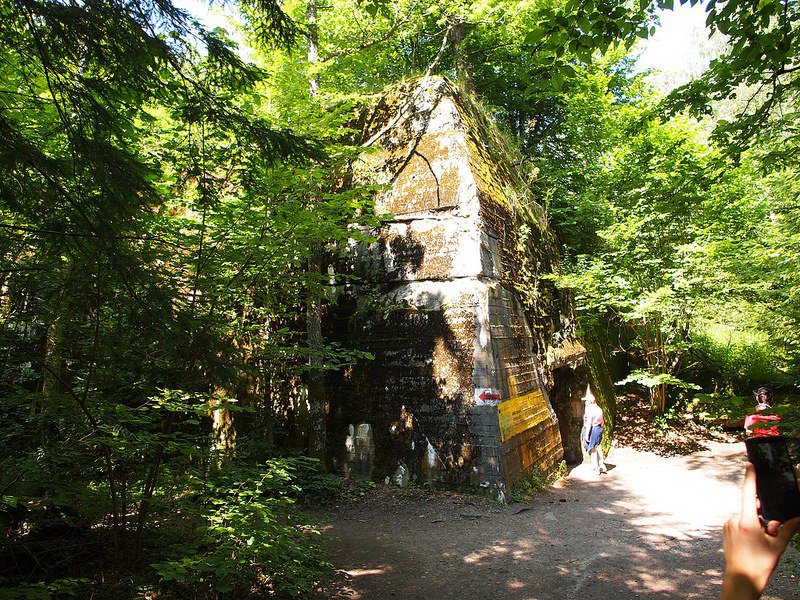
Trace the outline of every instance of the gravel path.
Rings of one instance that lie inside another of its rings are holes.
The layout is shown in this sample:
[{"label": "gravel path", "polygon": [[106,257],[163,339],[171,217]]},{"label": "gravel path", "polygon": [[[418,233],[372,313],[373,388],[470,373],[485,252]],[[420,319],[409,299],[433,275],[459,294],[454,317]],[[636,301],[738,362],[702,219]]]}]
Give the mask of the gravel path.
[{"label": "gravel path", "polygon": [[[659,599],[711,599],[719,597],[722,570],[721,525],[739,506],[744,444],[711,443],[708,450],[681,457],[663,457],[629,448],[616,448],[607,462],[616,466],[599,480],[592,477],[585,464],[574,468],[568,477],[530,501],[505,506],[464,495],[429,494],[418,490],[383,491],[356,503],[335,507],[327,517],[326,543],[341,579],[324,592],[326,597],[364,599],[402,598],[417,599],[462,598],[621,600],[636,598]],[[791,551],[780,565],[764,598],[770,600],[800,598],[794,573],[798,568],[798,553]]]}]

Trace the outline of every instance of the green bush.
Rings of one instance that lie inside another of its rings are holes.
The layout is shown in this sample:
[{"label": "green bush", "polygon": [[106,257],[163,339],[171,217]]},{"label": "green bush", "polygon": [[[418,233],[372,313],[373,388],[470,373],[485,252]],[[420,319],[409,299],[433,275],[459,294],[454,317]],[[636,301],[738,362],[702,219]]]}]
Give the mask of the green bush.
[{"label": "green bush", "polygon": [[[317,460],[296,456],[274,456],[274,449],[241,436],[234,456],[208,452],[207,434],[197,423],[185,418],[166,443],[161,479],[152,496],[150,515],[142,531],[140,560],[131,559],[137,544],[135,511],[141,501],[142,470],[131,467],[132,460],[146,451],[148,438],[144,427],[137,439],[127,437],[123,428],[134,418],[145,419],[152,411],[147,409],[118,418],[120,433],[112,439],[118,447],[118,486],[124,473],[127,484],[127,521],[121,528],[122,561],[113,557],[107,485],[95,448],[57,439],[31,455],[13,454],[0,459],[0,466],[8,469],[0,483],[11,481],[13,494],[0,494],[0,522],[6,534],[0,553],[0,562],[16,566],[4,572],[0,584],[0,600],[79,597],[112,598],[132,597],[138,587],[159,591],[163,598],[262,597],[276,593],[282,596],[307,596],[329,571],[317,539],[318,530],[299,506],[299,500],[306,500],[305,484],[313,497],[338,493],[336,478],[319,473]],[[31,437],[31,433],[8,431],[0,435],[2,439]],[[13,403],[0,399],[0,416]],[[11,480],[14,472],[25,474]],[[71,433],[62,427],[61,436]]]},{"label": "green bush", "polygon": [[745,394],[762,385],[777,385],[789,382],[790,378],[787,373],[786,359],[765,333],[754,330],[737,329],[723,324],[707,324],[693,333],[691,344],[699,358],[696,376],[698,381],[707,381],[715,383],[715,388],[741,394]]},{"label": "green bush", "polygon": [[[300,494],[299,477],[315,466],[315,461],[300,457],[270,459],[260,466],[246,466],[230,462],[203,478],[196,476],[191,479],[191,489],[178,500],[178,513],[187,517],[195,529],[178,544],[169,543],[169,552],[164,558],[152,564],[167,589],[173,589],[178,594],[189,589],[193,595],[204,592],[241,597],[248,591],[276,591],[294,596],[306,594],[324,577],[328,567],[316,538],[318,531],[308,524],[308,517],[297,508],[295,497]],[[173,541],[181,531],[176,528],[168,538]]]},{"label": "green bush", "polygon": [[[86,590],[86,586],[90,583],[88,579],[84,578],[66,578],[54,580],[48,584],[41,582],[33,584],[22,584],[17,586],[5,588],[0,588],[0,600],[49,600],[54,597],[61,598],[76,598],[85,596]],[[0,578],[0,585],[3,585],[3,580]]]}]

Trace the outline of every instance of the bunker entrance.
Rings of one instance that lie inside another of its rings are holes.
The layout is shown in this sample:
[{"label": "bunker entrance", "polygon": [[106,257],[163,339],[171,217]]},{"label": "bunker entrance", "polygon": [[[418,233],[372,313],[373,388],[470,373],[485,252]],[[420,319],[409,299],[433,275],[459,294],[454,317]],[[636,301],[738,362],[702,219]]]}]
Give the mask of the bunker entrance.
[{"label": "bunker entrance", "polygon": [[586,384],[589,379],[588,369],[584,364],[574,365],[565,365],[554,370],[553,375],[554,385],[550,395],[552,405],[558,417],[561,436],[564,452],[564,458],[568,464],[582,463],[583,457],[580,440],[583,412],[584,408],[582,398],[586,389]]}]

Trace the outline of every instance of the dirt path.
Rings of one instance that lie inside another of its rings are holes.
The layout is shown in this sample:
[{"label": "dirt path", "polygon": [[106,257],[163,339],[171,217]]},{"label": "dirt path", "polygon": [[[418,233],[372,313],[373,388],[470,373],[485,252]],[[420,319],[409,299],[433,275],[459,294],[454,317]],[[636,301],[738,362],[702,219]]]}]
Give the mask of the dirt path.
[{"label": "dirt path", "polygon": [[[335,508],[330,516],[326,543],[343,580],[326,591],[326,597],[375,599],[499,598],[624,600],[634,598],[685,599],[718,598],[722,571],[721,524],[738,509],[744,445],[712,443],[709,450],[682,457],[667,458],[627,448],[616,448],[608,462],[617,466],[599,480],[592,478],[585,465],[575,468],[565,480],[527,503],[504,506],[470,497],[409,491],[382,492],[354,504]],[[799,597],[794,573],[798,563],[797,553],[787,554],[763,598],[787,600]]]}]

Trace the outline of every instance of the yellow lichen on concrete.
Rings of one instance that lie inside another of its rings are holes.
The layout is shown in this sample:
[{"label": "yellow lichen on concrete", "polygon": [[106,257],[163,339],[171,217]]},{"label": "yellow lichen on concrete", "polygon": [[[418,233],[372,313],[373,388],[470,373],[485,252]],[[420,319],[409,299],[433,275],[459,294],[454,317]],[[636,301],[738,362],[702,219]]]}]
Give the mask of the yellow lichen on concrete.
[{"label": "yellow lichen on concrete", "polygon": [[[479,266],[461,264],[469,257],[470,233],[459,223],[432,220],[423,222],[418,221],[411,225],[398,225],[379,235],[378,239],[384,252],[384,262],[393,280],[445,280],[458,275],[480,275]],[[477,256],[478,248],[472,252]]]},{"label": "yellow lichen on concrete", "polygon": [[550,368],[556,368],[572,362],[582,360],[586,354],[586,349],[579,341],[572,339],[565,339],[561,345],[549,348],[547,354],[547,363]]},{"label": "yellow lichen on concrete", "polygon": [[458,204],[461,180],[459,158],[465,156],[466,152],[459,140],[449,135],[438,133],[434,135],[423,136],[420,140],[409,142],[408,146],[401,146],[386,155],[382,168],[396,174],[390,190],[380,195],[376,200],[377,211],[399,215],[453,207]]},{"label": "yellow lichen on concrete", "polygon": [[442,397],[452,397],[461,392],[459,371],[461,366],[457,357],[454,355],[450,346],[443,338],[438,338],[434,345],[432,366],[433,376],[436,382]]},{"label": "yellow lichen on concrete", "polygon": [[528,394],[507,400],[498,405],[498,414],[500,426],[501,441],[506,442],[515,436],[551,418],[551,412],[541,390],[537,390]]}]

